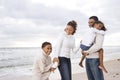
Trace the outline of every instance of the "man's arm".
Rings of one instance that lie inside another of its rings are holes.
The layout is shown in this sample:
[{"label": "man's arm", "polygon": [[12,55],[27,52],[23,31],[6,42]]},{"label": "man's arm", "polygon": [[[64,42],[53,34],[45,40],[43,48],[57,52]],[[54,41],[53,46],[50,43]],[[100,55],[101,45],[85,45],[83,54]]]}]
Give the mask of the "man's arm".
[{"label": "man's arm", "polygon": [[100,50],[102,47],[104,39],[104,36],[100,34],[96,34],[95,43],[91,46],[89,50],[83,52],[85,52],[91,54]]}]

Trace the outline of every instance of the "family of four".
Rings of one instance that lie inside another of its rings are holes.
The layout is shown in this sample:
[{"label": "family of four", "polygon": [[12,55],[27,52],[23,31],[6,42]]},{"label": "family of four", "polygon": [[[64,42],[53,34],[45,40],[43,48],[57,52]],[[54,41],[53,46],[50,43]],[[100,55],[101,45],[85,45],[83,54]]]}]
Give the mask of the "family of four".
[{"label": "family of four", "polygon": [[82,57],[79,64],[82,68],[83,66],[83,61],[86,57],[85,66],[88,80],[104,80],[103,71],[107,73],[107,71],[104,66],[103,61],[103,51],[102,47],[105,33],[106,29],[103,22],[99,21],[97,17],[98,16],[91,16],[89,19],[89,29],[84,36],[80,42],[80,43],[79,47],[76,47],[75,44],[75,39],[74,35],[77,29],[77,25],[76,21],[73,20],[68,22],[65,29],[64,28],[64,33],[61,34],[58,38],[55,51],[55,56],[53,60],[54,61],[51,61],[51,57],[49,56],[52,51],[52,44],[49,42],[44,42],[41,47],[41,51],[40,55],[37,56],[34,62],[33,69],[33,80],[49,80],[49,76],[51,72],[53,72],[57,67],[59,71],[61,76],[61,80],[72,80],[71,69],[71,63],[70,54],[73,53],[77,53],[81,48]]}]

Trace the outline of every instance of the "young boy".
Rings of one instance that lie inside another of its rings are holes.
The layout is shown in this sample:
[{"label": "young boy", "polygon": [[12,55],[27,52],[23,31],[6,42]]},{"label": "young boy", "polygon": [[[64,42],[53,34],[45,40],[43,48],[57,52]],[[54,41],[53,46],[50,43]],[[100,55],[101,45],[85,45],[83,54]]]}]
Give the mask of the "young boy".
[{"label": "young boy", "polygon": [[[52,51],[52,46],[50,42],[44,42],[42,45],[41,52],[39,56],[37,56],[34,62],[33,69],[33,80],[49,80],[49,76],[51,71],[53,71],[57,68],[58,64],[54,63],[52,65],[51,57],[49,56]],[[58,62],[58,60],[55,61]]]}]

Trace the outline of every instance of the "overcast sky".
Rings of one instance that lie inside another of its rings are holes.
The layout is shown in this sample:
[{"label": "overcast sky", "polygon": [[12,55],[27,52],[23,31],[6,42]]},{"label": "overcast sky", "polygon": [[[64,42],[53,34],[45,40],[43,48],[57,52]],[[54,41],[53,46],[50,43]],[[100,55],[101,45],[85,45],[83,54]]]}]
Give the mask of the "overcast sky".
[{"label": "overcast sky", "polygon": [[88,27],[88,18],[93,15],[94,15],[98,16],[101,21],[103,21],[106,26],[108,30],[105,37],[104,45],[108,46],[111,45],[120,46],[120,36],[119,38],[120,32],[120,4],[119,6],[120,1],[118,0],[0,0],[0,47],[36,47],[40,46],[43,41],[49,41],[53,43],[56,41],[57,35],[59,35],[64,29],[68,21],[72,20],[76,20],[78,24],[78,29],[75,36],[76,36],[77,39],[81,38],[82,36],[85,32]]}]

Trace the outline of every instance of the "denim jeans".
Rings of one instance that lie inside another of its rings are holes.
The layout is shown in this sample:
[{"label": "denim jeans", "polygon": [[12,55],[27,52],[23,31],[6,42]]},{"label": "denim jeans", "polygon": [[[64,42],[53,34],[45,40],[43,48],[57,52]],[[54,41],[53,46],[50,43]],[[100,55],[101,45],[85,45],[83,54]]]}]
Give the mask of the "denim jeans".
[{"label": "denim jeans", "polygon": [[88,80],[104,80],[104,78],[102,70],[98,68],[100,67],[98,67],[99,65],[99,58],[86,58],[86,69]]},{"label": "denim jeans", "polygon": [[71,72],[71,63],[70,58],[60,57],[59,56],[60,64],[58,67],[61,77],[61,80],[71,80],[72,79]]}]

